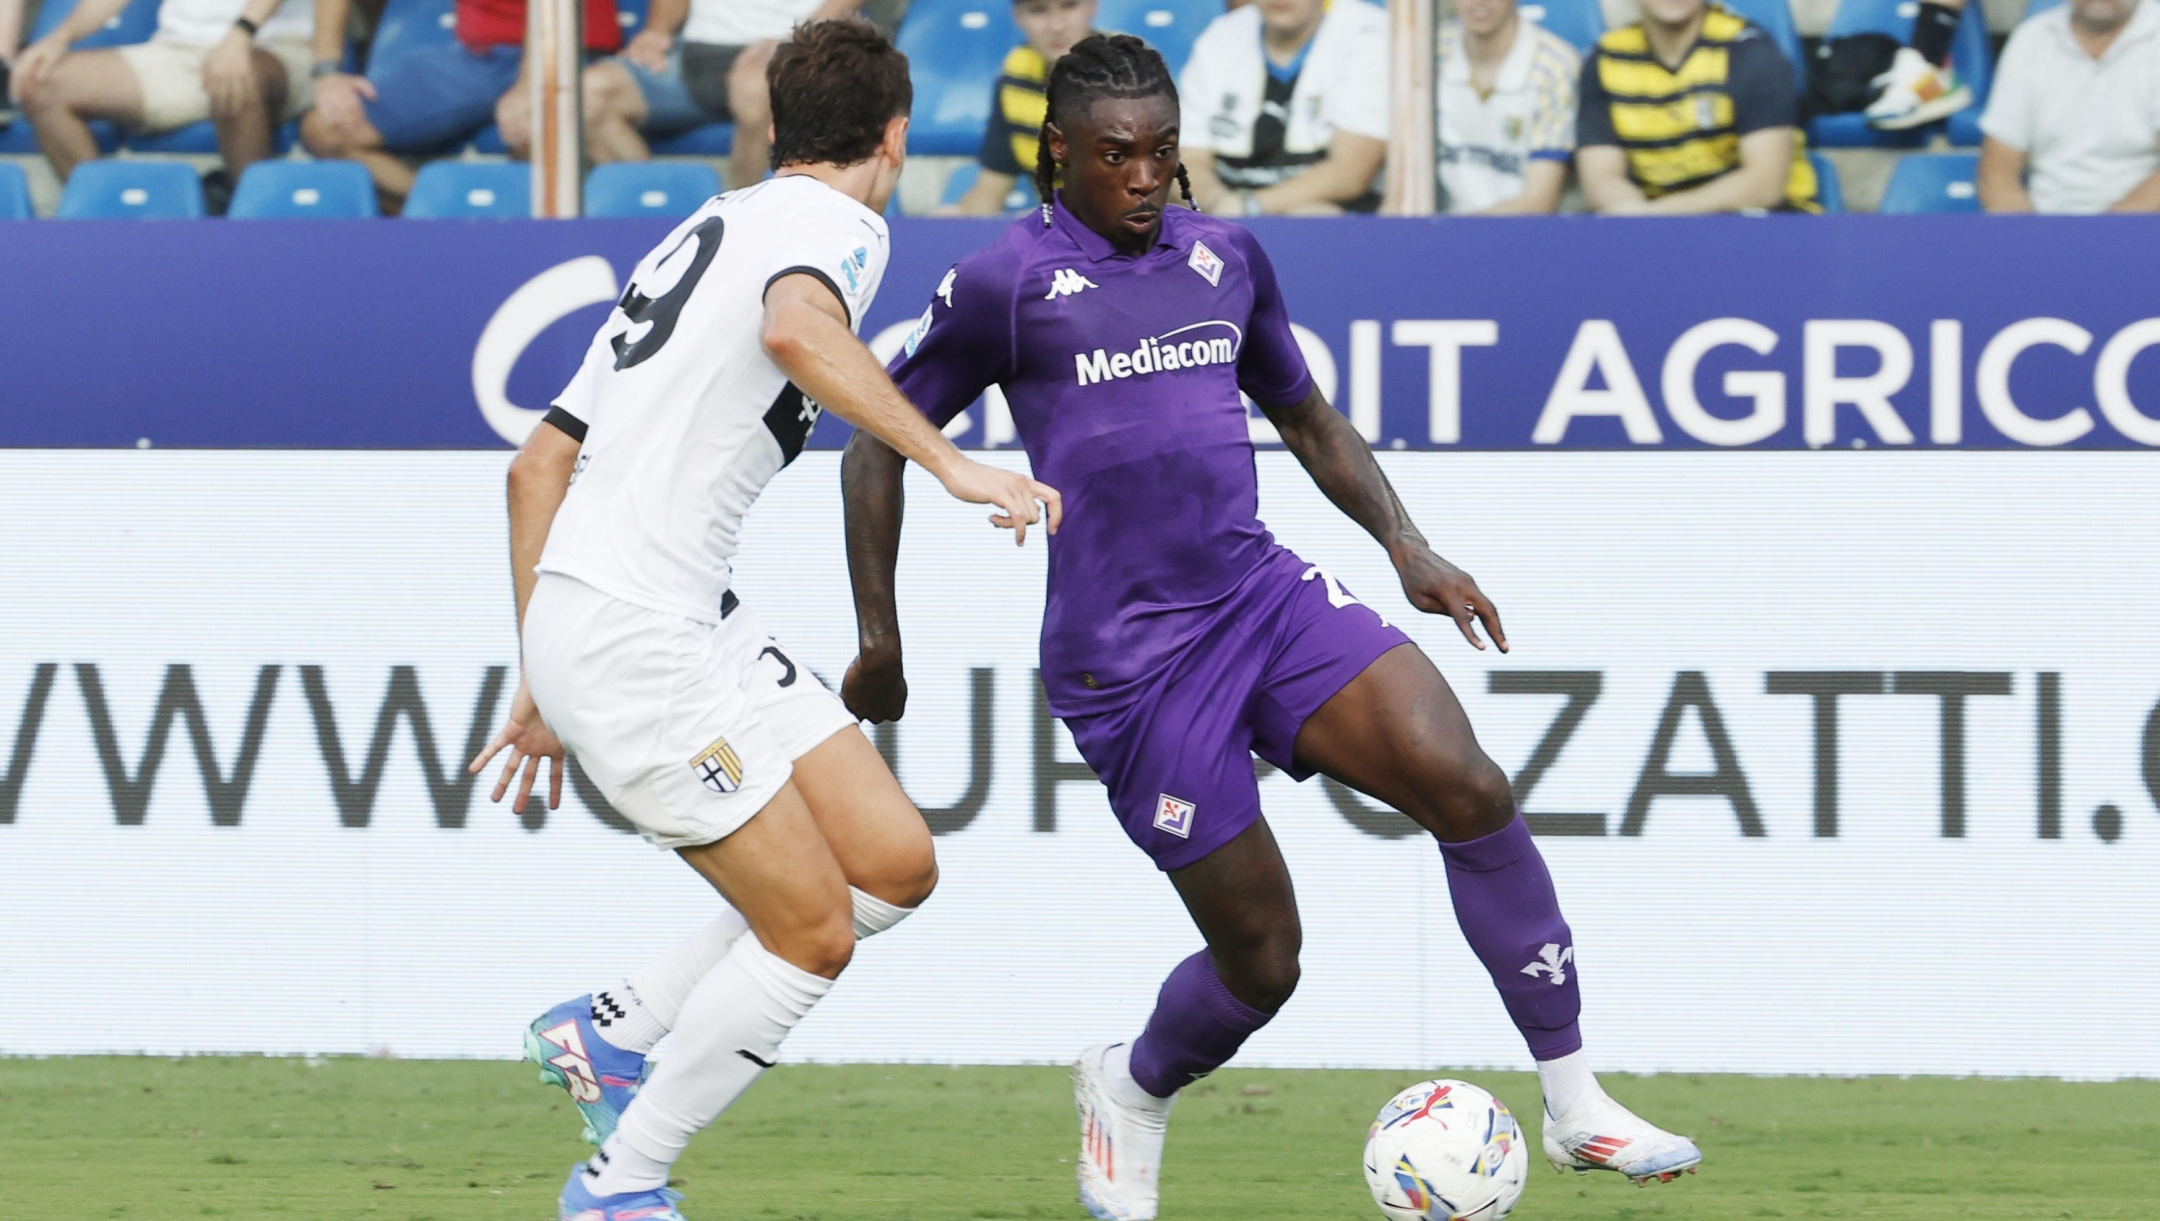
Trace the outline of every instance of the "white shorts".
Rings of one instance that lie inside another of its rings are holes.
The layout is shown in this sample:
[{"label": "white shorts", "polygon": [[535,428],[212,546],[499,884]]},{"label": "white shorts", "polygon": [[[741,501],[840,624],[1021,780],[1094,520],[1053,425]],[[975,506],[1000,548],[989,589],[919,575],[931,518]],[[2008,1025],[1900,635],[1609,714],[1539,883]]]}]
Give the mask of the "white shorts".
[{"label": "white shorts", "polygon": [[715,626],[624,602],[567,576],[543,572],[527,608],[523,636],[525,673],[535,700],[546,721],[615,808],[658,848],[669,849],[714,843],[738,829],[767,804],[790,779],[794,761],[856,720],[820,680],[769,636],[757,616],[738,603]]},{"label": "white shorts", "polygon": [[[114,48],[135,75],[143,97],[143,130],[150,133],[171,130],[210,118],[210,102],[202,80],[203,62],[213,47],[177,43],[155,38],[151,41]],[[257,43],[258,48],[275,56],[286,70],[286,98],[284,110],[273,122],[299,117],[312,103],[313,50],[309,40],[275,39]]]}]

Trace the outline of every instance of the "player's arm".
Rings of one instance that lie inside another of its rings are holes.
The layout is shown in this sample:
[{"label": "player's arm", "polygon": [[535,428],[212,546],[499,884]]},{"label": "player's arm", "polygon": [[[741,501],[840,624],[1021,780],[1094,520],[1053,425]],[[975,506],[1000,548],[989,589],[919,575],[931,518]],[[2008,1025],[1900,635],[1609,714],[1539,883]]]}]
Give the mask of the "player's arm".
[{"label": "player's arm", "polygon": [[1524,176],[1524,189],[1520,194],[1495,204],[1477,214],[1489,216],[1548,215],[1557,211],[1565,186],[1569,163],[1564,159],[1535,158],[1526,165]]},{"label": "player's arm", "polygon": [[1747,133],[1739,138],[1740,166],[1700,186],[1646,200],[1641,207],[1623,210],[1645,215],[1697,215],[1774,208],[1785,202],[1793,162],[1795,141],[1800,138],[1797,127],[1772,127]]},{"label": "player's arm", "polygon": [[1331,136],[1326,156],[1306,169],[1274,185],[1254,192],[1253,197],[1266,214],[1294,214],[1320,208],[1336,208],[1367,193],[1385,161],[1386,142],[1353,132],[1338,130]]},{"label": "player's arm", "polygon": [[1047,508],[1049,532],[1055,534],[1063,513],[1058,491],[1020,474],[988,467],[969,460],[907,400],[866,346],[852,332],[842,299],[821,279],[805,271],[778,277],[767,289],[760,338],[767,354],[806,396],[883,441],[905,459],[916,462],[935,477],[957,500],[993,506],[992,524],[1015,530],[1016,544],[1024,542],[1026,526],[1038,520],[1038,500]]},{"label": "player's arm", "polygon": [[1470,576],[1434,553],[1400,501],[1364,439],[1315,387],[1296,405],[1261,408],[1279,431],[1283,441],[1334,505],[1385,546],[1411,604],[1423,612],[1449,615],[1474,647],[1485,648],[1474,624],[1480,620],[1504,653],[1508,647],[1496,608]]},{"label": "player's arm", "polygon": [[[567,492],[582,443],[582,435],[574,436],[553,422],[578,423],[558,409],[534,429],[510,465],[507,478],[510,554],[516,617],[520,630],[537,578],[535,570],[554,518]],[[522,815],[535,783],[541,759],[549,760],[549,809],[560,808],[565,761],[564,747],[544,723],[522,675],[507,723],[470,763],[468,771],[477,775],[494,756],[508,748],[510,755],[490,798],[501,802],[513,779],[524,773],[512,809]]]},{"label": "player's arm", "polygon": [[907,697],[895,588],[897,557],[905,505],[903,458],[878,438],[859,430],[846,447],[841,470],[845,515],[846,548],[858,624],[858,654],[846,670],[841,697],[852,714],[875,723],[897,720],[903,715]]}]

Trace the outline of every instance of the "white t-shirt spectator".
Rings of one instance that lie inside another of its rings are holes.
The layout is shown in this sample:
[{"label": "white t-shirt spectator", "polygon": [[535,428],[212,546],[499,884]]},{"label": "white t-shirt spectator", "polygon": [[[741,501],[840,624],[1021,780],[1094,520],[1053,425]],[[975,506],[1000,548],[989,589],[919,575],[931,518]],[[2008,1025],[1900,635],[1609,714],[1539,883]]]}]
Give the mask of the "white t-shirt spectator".
[{"label": "white t-shirt spectator", "polygon": [[2011,35],[1999,65],[1981,127],[1986,135],[2028,154],[2028,189],[2036,212],[2086,214],[2104,211],[2160,168],[2160,3],[2141,0],[2127,24],[2097,61],[2079,46],[2070,28],[2071,12],[2067,4],[2025,21]]},{"label": "white t-shirt spectator", "polygon": [[1323,158],[1337,129],[1382,140],[1388,136],[1388,32],[1386,11],[1360,0],[1333,0],[1302,55],[1286,103],[1268,107],[1270,74],[1262,44],[1261,11],[1248,4],[1213,20],[1197,39],[1178,86],[1185,118],[1181,142],[1216,154],[1216,174],[1230,187],[1251,191],[1282,181]]},{"label": "white t-shirt spectator", "polygon": [[1490,96],[1481,96],[1473,83],[1469,61],[1462,49],[1462,30],[1459,21],[1444,22],[1439,33],[1439,76],[1436,94],[1441,179],[1448,213],[1475,213],[1522,194],[1528,162],[1535,159],[1569,160],[1575,146],[1576,86],[1581,60],[1569,43],[1521,16],[1515,40],[1500,68]]},{"label": "white t-shirt spectator", "polygon": [[821,6],[822,0],[693,0],[682,31],[684,41],[725,46],[748,46],[762,41],[787,39],[796,25],[812,16]]},{"label": "white t-shirt spectator", "polygon": [[[165,0],[159,7],[156,40],[186,46],[216,46],[231,32],[235,20],[244,14],[246,0]],[[289,39],[308,40],[313,34],[313,0],[285,0],[280,9],[259,29],[258,41]]]}]

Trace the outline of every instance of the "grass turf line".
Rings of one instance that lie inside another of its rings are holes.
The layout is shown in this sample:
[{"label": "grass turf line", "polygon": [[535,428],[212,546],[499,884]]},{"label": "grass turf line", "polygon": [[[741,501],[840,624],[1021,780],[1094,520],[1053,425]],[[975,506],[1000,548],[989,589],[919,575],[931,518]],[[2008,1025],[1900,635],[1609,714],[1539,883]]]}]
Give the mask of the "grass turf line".
[{"label": "grass turf line", "polygon": [[[558,1184],[582,1153],[576,1116],[560,1092],[534,1084],[531,1066],[498,1062],[118,1057],[0,1061],[0,1146],[9,1162],[0,1214],[24,1217],[198,1218],[552,1219]],[[1837,1079],[1670,1075],[1606,1078],[1615,1096],[1704,1145],[1703,1175],[1639,1190],[1611,1175],[1557,1176],[1537,1157],[1519,1219],[1836,1217],[1936,1221],[2024,1218],[2153,1218],[2160,1157],[2160,1082],[2077,1084],[2043,1080]],[[980,1221],[1082,1218],[1071,1180],[1076,1133],[1066,1075],[1058,1069],[858,1066],[786,1066],[768,1074],[715,1129],[698,1138],[677,1170],[691,1221]],[[1173,1120],[1162,1209],[1167,1221],[1375,1219],[1358,1166],[1360,1142],[1373,1111],[1415,1073],[1226,1070],[1188,1090]],[[1535,1078],[1520,1073],[1464,1073],[1515,1106],[1536,1140]]]}]

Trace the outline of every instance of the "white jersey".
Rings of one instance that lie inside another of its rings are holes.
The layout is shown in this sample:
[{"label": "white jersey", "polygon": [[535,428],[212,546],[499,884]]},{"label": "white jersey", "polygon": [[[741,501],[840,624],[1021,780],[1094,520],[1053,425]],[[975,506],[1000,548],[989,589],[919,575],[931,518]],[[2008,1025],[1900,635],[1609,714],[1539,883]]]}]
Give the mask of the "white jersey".
[{"label": "white jersey", "polygon": [[769,480],[799,454],[821,410],[797,390],[764,351],[760,338],[765,293],[772,281],[801,272],[830,286],[858,329],[888,261],[889,234],[882,218],[855,200],[807,175],[784,175],[710,200],[643,258],[549,417],[583,439],[571,485],[553,523],[536,571],[567,575],[622,601],[708,623],[718,623],[743,516]]},{"label": "white jersey", "polygon": [[762,41],[787,39],[796,25],[809,20],[822,6],[822,0],[693,0],[681,33],[683,41],[730,46],[748,46]]},{"label": "white jersey", "polygon": [[[215,46],[232,31],[235,20],[244,14],[246,0],[163,0],[158,9],[157,40],[185,46]],[[285,0],[270,18],[261,24],[259,40],[308,40],[313,36],[313,6],[310,0]]]}]

